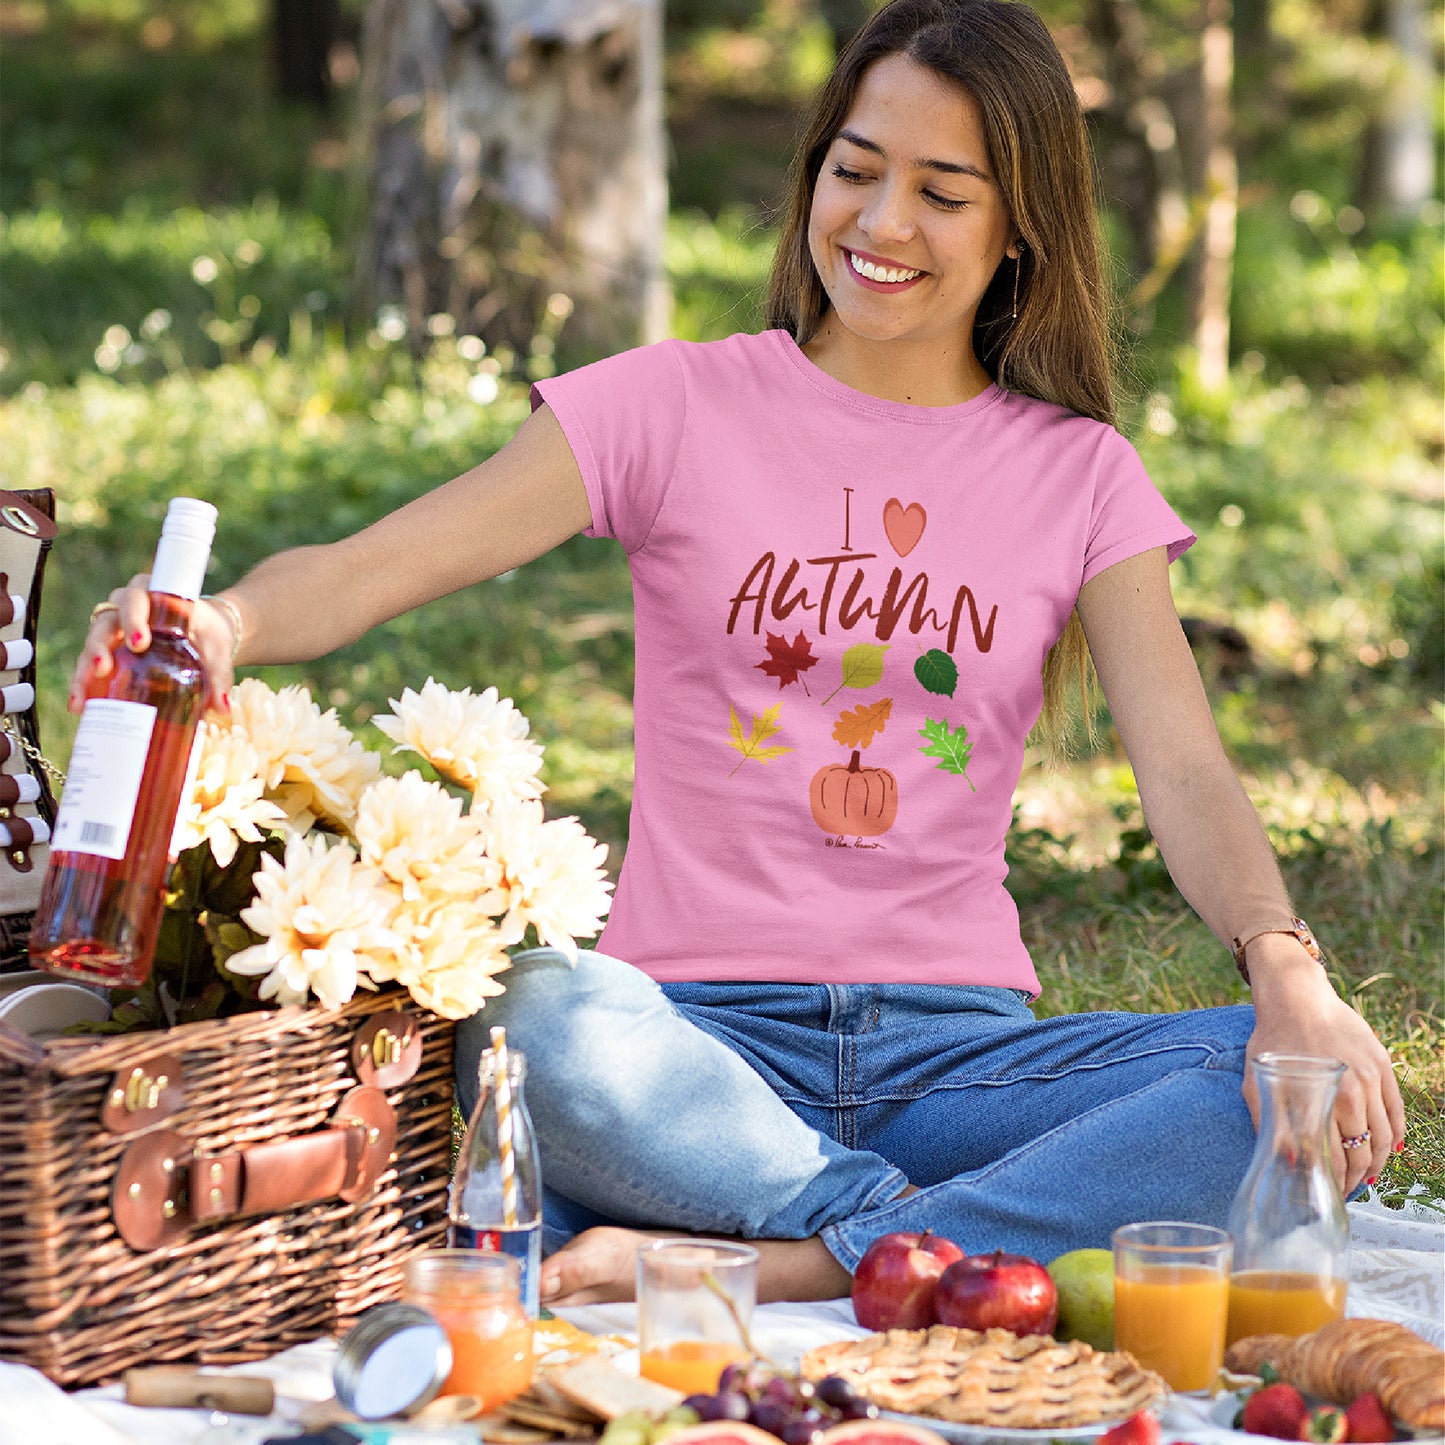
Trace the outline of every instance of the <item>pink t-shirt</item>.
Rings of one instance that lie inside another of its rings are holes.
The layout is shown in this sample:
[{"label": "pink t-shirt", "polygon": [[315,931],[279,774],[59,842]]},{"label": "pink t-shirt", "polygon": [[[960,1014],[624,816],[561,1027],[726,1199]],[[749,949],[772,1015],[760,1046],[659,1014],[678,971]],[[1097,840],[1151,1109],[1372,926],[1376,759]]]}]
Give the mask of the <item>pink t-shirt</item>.
[{"label": "pink t-shirt", "polygon": [[629,844],[610,918],[598,946],[660,980],[975,983],[1039,990],[1005,880],[1004,844],[1028,733],[1042,706],[1041,667],[1086,581],[1107,566],[1161,544],[1174,559],[1195,539],[1153,487],[1131,445],[1111,427],[995,386],[963,405],[934,409],[876,399],[839,383],[812,364],[782,330],[706,344],[669,342],[624,353],[536,386],[564,429],[586,483],[595,535],[619,540],[630,558],[636,612],[635,781]]}]

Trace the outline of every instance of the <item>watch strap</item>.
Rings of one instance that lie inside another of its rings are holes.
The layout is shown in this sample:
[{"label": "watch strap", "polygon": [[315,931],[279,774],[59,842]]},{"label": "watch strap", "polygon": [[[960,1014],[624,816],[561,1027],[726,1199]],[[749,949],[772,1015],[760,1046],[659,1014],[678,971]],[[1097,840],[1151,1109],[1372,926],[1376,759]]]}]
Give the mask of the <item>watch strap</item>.
[{"label": "watch strap", "polygon": [[1245,957],[1247,946],[1262,935],[1276,933],[1294,936],[1310,957],[1323,966],[1325,962],[1324,954],[1309,925],[1300,917],[1293,917],[1287,922],[1273,922],[1245,929],[1231,940],[1231,946],[1237,969],[1248,985],[1250,978]]}]

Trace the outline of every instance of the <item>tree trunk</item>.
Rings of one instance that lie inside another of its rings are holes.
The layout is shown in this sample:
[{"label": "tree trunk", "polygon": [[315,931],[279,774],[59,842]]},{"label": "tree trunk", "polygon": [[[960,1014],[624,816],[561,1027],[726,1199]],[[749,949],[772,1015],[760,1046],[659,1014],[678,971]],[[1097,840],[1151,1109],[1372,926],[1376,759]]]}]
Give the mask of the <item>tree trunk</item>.
[{"label": "tree trunk", "polygon": [[661,0],[371,0],[365,25],[363,113],[370,160],[370,215],[360,285],[373,304],[400,304],[413,344],[422,345],[430,315],[450,313],[459,328],[521,353],[540,336],[549,343],[569,316],[568,339],[582,354],[608,352],[667,334],[668,295],[662,261],[666,200],[661,93]]},{"label": "tree trunk", "polygon": [[1132,302],[1136,308],[1147,307],[1175,271],[1187,251],[1197,228],[1191,223],[1178,128],[1162,89],[1166,78],[1163,58],[1149,42],[1147,20],[1135,0],[1090,0],[1087,23],[1104,64],[1110,97],[1105,120],[1113,135],[1103,149],[1111,196],[1122,203],[1122,218],[1130,234],[1133,273],[1140,278]]},{"label": "tree trunk", "polygon": [[330,52],[339,35],[340,15],[338,0],[271,0],[271,36],[277,93],[283,98],[325,109],[330,101]]},{"label": "tree trunk", "polygon": [[1432,105],[1432,62],[1422,0],[1377,0],[1367,28],[1374,42],[1389,47],[1391,58],[1385,85],[1375,99],[1365,138],[1359,194],[1361,209],[1367,218],[1393,223],[1415,221],[1434,193],[1435,175]]},{"label": "tree trunk", "polygon": [[1204,218],[1191,324],[1200,382],[1206,389],[1220,389],[1228,378],[1232,276],[1238,209],[1238,179],[1232,120],[1233,42],[1229,0],[1204,0],[1201,42],[1200,91],[1202,101],[1204,165]]}]

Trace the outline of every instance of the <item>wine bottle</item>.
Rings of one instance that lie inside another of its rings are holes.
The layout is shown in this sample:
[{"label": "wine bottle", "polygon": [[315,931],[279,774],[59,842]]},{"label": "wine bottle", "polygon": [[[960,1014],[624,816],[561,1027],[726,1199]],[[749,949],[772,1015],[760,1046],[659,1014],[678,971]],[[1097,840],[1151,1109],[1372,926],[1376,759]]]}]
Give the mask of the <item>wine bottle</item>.
[{"label": "wine bottle", "polygon": [[50,859],[29,943],[33,965],[65,977],[111,987],[139,987],[148,977],[163,910],[170,840],[186,783],[197,727],[206,705],[208,685],[203,663],[187,632],[208,562],[217,513],[211,504],[188,497],[170,501],[150,579],[150,647],[138,655],[117,641],[110,675],[90,682],[51,842]]}]

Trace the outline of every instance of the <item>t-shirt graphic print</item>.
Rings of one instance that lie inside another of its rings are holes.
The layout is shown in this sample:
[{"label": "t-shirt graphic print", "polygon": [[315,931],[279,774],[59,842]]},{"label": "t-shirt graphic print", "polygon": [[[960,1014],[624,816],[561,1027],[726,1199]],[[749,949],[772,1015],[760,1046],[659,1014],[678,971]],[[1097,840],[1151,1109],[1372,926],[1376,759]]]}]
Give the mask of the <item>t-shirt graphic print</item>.
[{"label": "t-shirt graphic print", "polygon": [[[879,849],[900,808],[897,776],[867,751],[887,732],[898,690],[920,688],[935,698],[912,743],[939,768],[969,782],[967,768],[974,745],[964,721],[949,721],[960,673],[953,657],[961,627],[977,653],[990,651],[999,609],[995,602],[984,611],[970,586],[961,582],[937,605],[938,587],[926,572],[905,570],[904,563],[927,529],[927,508],[890,495],[878,514],[860,522],[856,547],[852,487],[841,486],[839,514],[842,542],[835,552],[782,563],[771,549],[758,558],[728,603],[728,634],[747,627],[765,637],[765,657],[754,666],[777,681],[780,694],[795,683],[813,700],[806,673],[827,660],[816,679],[823,709],[833,708],[831,734],[842,755],[822,761],[809,780],[809,812],[830,846]],[[792,749],[775,739],[781,728],[782,700],[755,714],[746,730],[735,709],[730,713],[730,744],[747,760],[767,762]],[[786,624],[797,611],[814,615],[815,638],[800,628],[792,637],[767,630],[773,619]],[[889,744],[909,746],[896,721]],[[829,645],[824,636],[831,625],[836,639]]]}]

